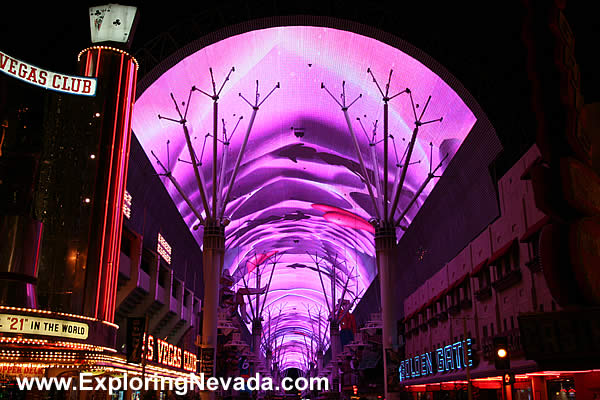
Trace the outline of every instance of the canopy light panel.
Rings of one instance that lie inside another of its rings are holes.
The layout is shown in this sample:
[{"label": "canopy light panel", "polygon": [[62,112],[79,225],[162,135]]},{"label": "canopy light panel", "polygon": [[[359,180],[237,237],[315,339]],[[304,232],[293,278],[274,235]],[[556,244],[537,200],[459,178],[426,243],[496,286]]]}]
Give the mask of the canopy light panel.
[{"label": "canopy light panel", "polygon": [[[191,86],[210,92],[212,85],[209,68],[219,82],[235,67],[219,98],[219,139],[222,139],[223,118],[228,135],[239,125],[231,138],[224,179],[228,181],[241,146],[251,110],[238,93],[252,100],[258,84],[265,95],[279,81],[281,86],[259,109],[225,214],[228,218],[225,267],[236,280],[236,288],[242,287],[241,275],[251,284],[255,274],[248,263],[258,255],[276,251],[281,254],[266,303],[267,309],[284,308],[295,315],[277,326],[284,338],[281,346],[306,342],[295,332],[310,331],[311,325],[308,308],[327,310],[312,254],[327,258],[320,267],[325,274],[335,265],[338,270],[338,297],[346,280],[350,276],[345,298],[352,301],[366,290],[376,275],[373,240],[374,228],[370,221],[375,212],[362,177],[358,159],[342,111],[321,87],[323,81],[334,94],[342,93],[342,81],[348,101],[362,95],[349,110],[363,155],[370,154],[369,142],[377,142],[383,138],[383,102],[379,91],[367,69],[385,82],[392,68],[391,94],[409,88],[419,114],[430,96],[425,120],[443,117],[443,122],[421,127],[395,217],[400,215],[427,176],[431,164],[435,166],[448,154],[437,174],[441,174],[477,120],[458,95],[438,76],[419,61],[397,49],[371,38],[345,31],[322,27],[288,26],[253,31],[228,38],[204,48],[183,59],[154,81],[137,100],[133,116],[133,130],[151,160],[151,150],[169,168],[191,202],[201,211],[202,204],[181,126],[156,118],[174,113],[171,92],[181,107],[186,107]],[[194,148],[201,161],[209,205],[212,192],[212,148],[213,104],[206,96],[194,95],[189,98],[189,112],[186,118]],[[387,178],[390,192],[414,127],[415,116],[409,95],[401,95],[389,103],[390,165]],[[200,221],[179,193],[171,180],[164,179],[165,186],[191,229]],[[409,225],[435,184],[435,179],[422,192],[415,204],[405,215],[401,225]],[[377,165],[366,155],[365,162],[368,175],[377,170],[382,177],[382,143],[375,145]],[[284,368],[300,365],[300,349],[286,352]],[[192,230],[198,242],[202,242],[202,230]],[[219,143],[218,166],[223,163],[222,145]],[[270,274],[270,267],[261,269],[262,274]],[[154,163],[157,173],[165,172]]]}]

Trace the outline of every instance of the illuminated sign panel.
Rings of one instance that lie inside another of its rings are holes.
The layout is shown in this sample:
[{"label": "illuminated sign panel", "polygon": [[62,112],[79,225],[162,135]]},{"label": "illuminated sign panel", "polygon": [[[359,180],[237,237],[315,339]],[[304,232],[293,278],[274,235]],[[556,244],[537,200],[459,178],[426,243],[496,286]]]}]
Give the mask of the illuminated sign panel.
[{"label": "illuminated sign panel", "polygon": [[19,315],[7,314],[0,314],[0,332],[37,335],[43,335],[84,340],[88,338],[89,332],[89,326],[85,323],[53,319]]},{"label": "illuminated sign panel", "polygon": [[168,243],[160,233],[158,233],[158,236],[157,251],[164,260],[169,264],[171,263],[171,247]]},{"label": "illuminated sign panel", "polygon": [[472,366],[472,341],[471,338],[438,348],[435,352],[428,352],[400,362],[399,370],[400,382],[412,378],[424,377],[438,373],[449,372]]},{"label": "illuminated sign panel", "polygon": [[127,6],[115,4],[108,4],[108,5],[89,7],[90,19],[91,42],[94,43],[110,41],[114,42],[125,43],[129,41],[137,10],[137,8],[132,6]]},{"label": "illuminated sign panel", "polygon": [[89,96],[94,96],[96,91],[96,79],[92,78],[66,75],[42,69],[13,58],[0,51],[0,70],[5,73],[13,77],[34,85],[44,88],[61,92]]},{"label": "illuminated sign panel", "polygon": [[123,208],[123,212],[125,216],[129,219],[131,217],[132,197],[126,190],[124,196]]},{"label": "illuminated sign panel", "polygon": [[152,335],[147,335],[148,346],[148,350],[146,354],[146,359],[149,361],[154,361],[159,364],[176,368],[180,368],[190,372],[196,372],[197,366],[197,358],[195,354],[189,352],[158,338],[155,339]]},{"label": "illuminated sign panel", "polygon": [[6,375],[29,376],[43,376],[47,369],[39,364],[29,363],[20,364],[10,363],[2,363],[0,366],[0,375]]}]

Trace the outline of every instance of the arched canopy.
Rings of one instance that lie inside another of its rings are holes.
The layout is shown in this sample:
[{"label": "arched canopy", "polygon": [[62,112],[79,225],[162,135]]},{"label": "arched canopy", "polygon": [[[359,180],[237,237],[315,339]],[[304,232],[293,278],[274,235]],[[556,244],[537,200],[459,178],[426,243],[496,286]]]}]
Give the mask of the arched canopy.
[{"label": "arched canopy", "polygon": [[[420,114],[430,95],[424,121],[444,117],[442,122],[421,127],[400,201],[396,217],[400,215],[429,172],[431,163],[434,167],[448,154],[438,174],[443,171],[476,122],[477,116],[456,91],[424,62],[397,48],[367,36],[340,29],[310,26],[280,26],[244,32],[218,41],[183,56],[145,86],[134,107],[133,130],[151,160],[151,150],[167,166],[198,210],[203,208],[190,159],[181,125],[167,120],[158,120],[158,114],[178,119],[170,94],[174,95],[182,111],[186,108],[191,87],[213,92],[209,69],[213,69],[217,90],[231,68],[236,67],[220,96],[218,138],[222,139],[222,118],[229,136],[238,121],[243,116],[231,140],[224,178],[228,183],[253,109],[238,94],[254,103],[257,80],[263,97],[279,82],[281,86],[267,99],[258,112],[225,215],[232,219],[227,229],[225,268],[236,278],[238,288],[243,274],[249,286],[255,286],[254,260],[262,254],[280,254],[265,309],[284,310],[280,323],[270,322],[289,350],[285,354],[282,368],[304,368],[300,347],[314,332],[316,309],[327,310],[313,255],[326,259],[321,264],[325,289],[331,295],[328,274],[334,264],[337,268],[338,296],[348,281],[345,297],[352,301],[364,292],[376,275],[373,228],[368,221],[376,214],[359,167],[359,162],[342,110],[321,86],[322,81],[335,97],[341,94],[343,81],[348,103],[363,94],[348,111],[371,179],[376,171],[383,179],[383,144],[375,145],[377,164],[373,162],[369,146],[374,122],[378,121],[375,142],[383,138],[383,99],[367,68],[371,69],[381,86],[385,85],[392,68],[390,95],[410,88],[415,106],[414,110],[409,95],[403,94],[390,101],[389,118],[390,147],[388,180],[390,192],[414,127],[415,110]],[[212,137],[204,144],[207,133],[213,133],[213,104],[211,99],[195,91],[191,97],[187,119],[194,147],[201,160],[210,204],[212,189]],[[163,179],[165,186],[191,230],[199,221],[170,180]],[[403,219],[403,225],[408,226],[436,183],[433,179]],[[270,257],[261,269],[263,286],[267,280],[272,266]],[[223,146],[219,143],[218,161],[219,171],[223,160]],[[200,244],[202,240],[202,229],[192,231]],[[361,118],[367,136],[356,118]],[[154,163],[157,174],[164,171]]]}]

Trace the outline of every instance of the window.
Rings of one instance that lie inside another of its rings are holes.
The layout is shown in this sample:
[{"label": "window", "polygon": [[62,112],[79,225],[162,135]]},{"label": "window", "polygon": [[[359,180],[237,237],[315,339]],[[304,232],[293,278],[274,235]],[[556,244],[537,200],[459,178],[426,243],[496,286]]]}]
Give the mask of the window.
[{"label": "window", "polygon": [[172,294],[171,292],[172,297],[177,298],[179,297],[177,295],[179,290],[180,284],[180,282],[175,279],[173,280],[172,289]]},{"label": "window", "polygon": [[128,257],[131,257],[131,241],[129,235],[125,234],[122,234],[121,243],[120,250],[121,248],[121,253],[122,253]]},{"label": "window", "polygon": [[159,269],[158,283],[162,288],[166,288],[168,282],[167,282],[169,278],[169,273],[165,268],[161,267]]},{"label": "window", "polygon": [[510,317],[511,329],[515,329],[514,320],[513,316]]},{"label": "window", "polygon": [[519,245],[514,244],[505,254],[496,261],[496,279],[499,280],[509,274],[513,269],[517,269],[518,261],[518,255]]},{"label": "window", "polygon": [[483,328],[483,337],[488,337],[488,330],[487,326],[484,325]]},{"label": "window", "polygon": [[490,325],[490,332],[493,337],[494,335],[494,325],[492,322]]},{"label": "window", "polygon": [[530,248],[531,252],[532,258],[538,258],[539,256],[539,240],[540,232],[537,232],[537,233],[533,235],[529,243]]},{"label": "window", "polygon": [[151,264],[154,259],[154,257],[152,253],[148,250],[144,248],[142,251],[142,257],[140,266],[143,271],[150,275],[151,265]]},{"label": "window", "polygon": [[490,270],[489,268],[485,268],[478,274],[478,278],[479,288],[480,290],[488,288],[491,284],[491,275]]}]

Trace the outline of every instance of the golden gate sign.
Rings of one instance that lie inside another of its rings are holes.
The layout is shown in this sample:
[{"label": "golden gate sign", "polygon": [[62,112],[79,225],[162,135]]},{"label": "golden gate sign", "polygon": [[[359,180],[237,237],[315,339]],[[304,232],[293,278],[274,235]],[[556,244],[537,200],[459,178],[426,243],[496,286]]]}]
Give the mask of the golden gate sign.
[{"label": "golden gate sign", "polygon": [[18,60],[0,51],[0,70],[8,75],[23,81],[43,88],[66,93],[89,96],[95,96],[97,83],[95,78],[84,77],[67,75],[45,70]]}]

